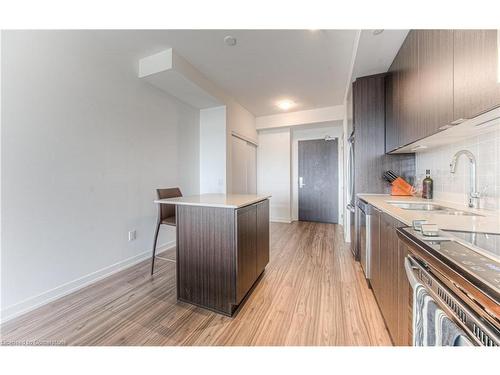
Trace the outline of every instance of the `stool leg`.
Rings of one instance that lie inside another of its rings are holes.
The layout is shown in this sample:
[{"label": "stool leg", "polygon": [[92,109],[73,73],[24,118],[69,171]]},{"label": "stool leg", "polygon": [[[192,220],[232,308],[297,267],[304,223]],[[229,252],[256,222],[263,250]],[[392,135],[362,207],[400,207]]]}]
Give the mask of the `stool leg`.
[{"label": "stool leg", "polygon": [[158,221],[155,232],[154,237],[153,252],[152,256],[151,271],[151,275],[153,275],[154,270],[154,266],[156,250],[157,242],[160,226],[160,222],[158,219]]}]

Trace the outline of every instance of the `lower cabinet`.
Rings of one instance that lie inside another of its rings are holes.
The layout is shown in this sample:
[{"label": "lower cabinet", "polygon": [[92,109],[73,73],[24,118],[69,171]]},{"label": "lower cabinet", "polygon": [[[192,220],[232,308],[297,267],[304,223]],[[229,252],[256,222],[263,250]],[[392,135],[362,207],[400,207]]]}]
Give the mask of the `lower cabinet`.
[{"label": "lower cabinet", "polygon": [[380,277],[381,291],[379,301],[379,305],[385,320],[388,329],[394,342],[396,343],[397,331],[397,293],[398,289],[397,274],[397,236],[395,231],[396,221],[391,217],[382,213],[380,224]]},{"label": "lower cabinet", "polygon": [[236,278],[237,282],[236,289],[236,303],[240,302],[254,283],[257,278],[257,214],[256,205],[252,205],[238,209],[236,213],[237,217],[236,235],[237,243],[237,273]]},{"label": "lower cabinet", "polygon": [[236,210],[236,244],[237,254],[236,259],[237,263],[236,276],[236,302],[238,305],[264,270],[269,261],[269,200],[265,200],[256,204],[250,205]]},{"label": "lower cabinet", "polygon": [[177,254],[177,300],[203,307],[231,317],[264,270],[269,260],[269,200],[267,199],[250,205],[238,208],[180,205],[176,206]]},{"label": "lower cabinet", "polygon": [[[377,210],[371,212],[372,213],[371,221],[377,223],[378,220],[379,233],[375,233],[377,225],[371,225],[372,252],[371,263],[372,272],[370,281],[375,296],[387,327],[394,344],[402,346],[408,345],[410,341],[408,328],[411,317],[411,312],[409,306],[409,283],[406,278],[404,266],[404,261],[407,251],[403,244],[400,244],[396,232],[396,228],[405,225],[388,215]],[[378,240],[378,243],[373,243]]]},{"label": "lower cabinet", "polygon": [[270,245],[270,232],[269,209],[269,199],[261,202],[257,203],[256,207],[257,213],[257,248],[256,257],[257,277],[263,272],[265,268],[269,261]]}]

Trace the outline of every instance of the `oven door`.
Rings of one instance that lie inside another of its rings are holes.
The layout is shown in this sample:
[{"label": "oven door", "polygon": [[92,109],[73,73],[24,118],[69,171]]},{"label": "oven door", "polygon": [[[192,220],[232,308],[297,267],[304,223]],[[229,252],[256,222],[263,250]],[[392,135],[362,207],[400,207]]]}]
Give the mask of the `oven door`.
[{"label": "oven door", "polygon": [[407,276],[413,291],[413,312],[412,316],[413,328],[413,346],[465,346],[469,345],[484,346],[500,346],[500,332],[494,327],[482,319],[473,311],[440,280],[432,269],[425,263],[410,255],[405,258],[404,264]]}]

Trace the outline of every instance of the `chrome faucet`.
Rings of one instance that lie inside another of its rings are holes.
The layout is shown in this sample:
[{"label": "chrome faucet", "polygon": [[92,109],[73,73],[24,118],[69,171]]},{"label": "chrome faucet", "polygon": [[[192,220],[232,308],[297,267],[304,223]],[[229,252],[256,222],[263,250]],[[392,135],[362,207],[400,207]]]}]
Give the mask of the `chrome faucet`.
[{"label": "chrome faucet", "polygon": [[466,150],[461,150],[456,152],[451,161],[450,166],[450,172],[454,174],[456,170],[456,166],[458,159],[461,155],[465,155],[469,159],[470,165],[470,184],[469,201],[468,206],[471,208],[479,208],[479,203],[480,193],[478,192],[477,185],[477,179],[476,160],[474,155],[470,151]]}]

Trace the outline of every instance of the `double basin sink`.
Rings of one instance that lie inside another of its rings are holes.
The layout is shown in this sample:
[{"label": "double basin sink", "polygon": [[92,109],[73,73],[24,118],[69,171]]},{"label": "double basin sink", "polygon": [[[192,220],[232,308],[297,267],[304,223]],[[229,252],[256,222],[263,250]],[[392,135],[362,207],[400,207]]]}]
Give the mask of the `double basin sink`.
[{"label": "double basin sink", "polygon": [[419,202],[387,202],[396,207],[406,210],[423,211],[432,212],[438,214],[450,215],[461,216],[484,216],[474,213],[460,210],[431,203]]}]

